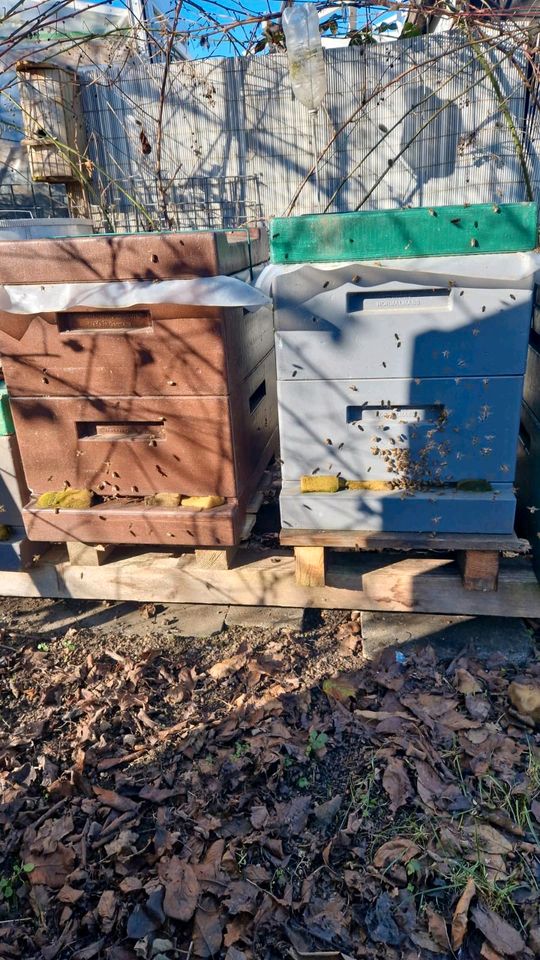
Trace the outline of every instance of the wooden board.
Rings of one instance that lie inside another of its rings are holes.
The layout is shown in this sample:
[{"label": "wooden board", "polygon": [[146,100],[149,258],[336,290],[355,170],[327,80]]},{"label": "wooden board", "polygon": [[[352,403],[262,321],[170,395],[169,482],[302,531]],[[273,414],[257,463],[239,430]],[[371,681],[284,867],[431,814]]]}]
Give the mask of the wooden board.
[{"label": "wooden board", "polygon": [[447,558],[397,558],[370,554],[330,555],[325,587],[306,587],[295,584],[295,561],[290,551],[265,552],[242,550],[232,570],[198,569],[193,554],[181,556],[162,553],[145,553],[114,559],[102,567],[70,566],[66,561],[54,563],[43,560],[26,572],[1,573],[0,590],[4,596],[57,597],[65,598],[276,606],[473,615],[540,617],[540,588],[528,561],[521,558],[502,561],[497,591],[488,593],[464,591],[456,564]]},{"label": "wooden board", "polygon": [[233,545],[238,539],[245,519],[236,499],[229,500],[223,505],[210,510],[197,511],[184,508],[150,507],[136,501],[125,504],[121,498],[85,509],[68,509],[60,510],[37,508],[33,499],[25,508],[23,514],[25,525],[30,536],[37,540],[62,541],[78,541],[84,544],[122,544],[137,545],[158,544],[185,546],[212,546]]},{"label": "wooden board", "polygon": [[488,204],[459,205],[371,211],[337,214],[313,214],[296,217],[272,219],[270,227],[270,250],[272,263],[325,262],[413,257],[515,252],[535,249],[537,242],[537,207],[535,203]]},{"label": "wooden board", "polygon": [[235,273],[266,260],[268,247],[266,229],[257,227],[237,229],[233,231],[219,230],[104,235],[55,239],[20,240],[16,245],[10,240],[0,242],[0,282],[4,284],[86,282],[125,280],[160,280],[201,277]]},{"label": "wooden board", "polygon": [[468,550],[466,551],[457,551],[456,560],[461,571],[463,585],[466,590],[492,591],[497,590],[500,558],[498,551],[476,550]]},{"label": "wooden board", "polygon": [[435,536],[411,533],[403,534],[387,532],[358,531],[296,530],[281,529],[280,541],[283,546],[323,546],[353,550],[375,550],[392,549],[401,551],[424,550],[439,552],[458,550],[488,550],[507,551],[517,553],[526,553],[530,551],[529,542],[514,535],[476,535],[447,535],[443,534]]}]

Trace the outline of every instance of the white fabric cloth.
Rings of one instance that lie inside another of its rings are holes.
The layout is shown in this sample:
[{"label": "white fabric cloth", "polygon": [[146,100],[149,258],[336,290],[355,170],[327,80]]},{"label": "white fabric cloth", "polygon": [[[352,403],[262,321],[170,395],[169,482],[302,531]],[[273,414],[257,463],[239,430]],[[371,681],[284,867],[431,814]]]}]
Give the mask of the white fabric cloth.
[{"label": "white fabric cloth", "polygon": [[269,298],[259,289],[236,276],[216,276],[206,278],[151,281],[146,280],[61,284],[0,285],[0,310],[18,314],[34,314],[63,311],[75,308],[127,308],[145,304],[170,303],[186,305],[256,308],[270,303]]},{"label": "white fabric cloth", "polygon": [[322,271],[335,271],[353,267],[359,271],[364,270],[369,276],[369,285],[396,280],[425,285],[454,283],[459,285],[493,287],[531,286],[536,274],[540,280],[540,252],[524,253],[478,254],[471,255],[366,261],[332,262],[315,262],[284,265],[270,264],[264,268],[257,280],[256,286],[271,297],[273,280],[278,276],[291,273],[306,266]]}]

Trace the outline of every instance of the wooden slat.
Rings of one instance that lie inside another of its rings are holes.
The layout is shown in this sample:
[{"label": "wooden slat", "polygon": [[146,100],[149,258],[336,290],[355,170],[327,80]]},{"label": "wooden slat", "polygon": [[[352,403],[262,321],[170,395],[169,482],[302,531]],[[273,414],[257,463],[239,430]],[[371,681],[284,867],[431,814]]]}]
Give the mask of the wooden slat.
[{"label": "wooden slat", "polygon": [[537,208],[535,203],[516,203],[512,204],[479,204],[380,210],[335,214],[316,214],[285,218],[274,218],[271,222],[270,250],[272,263],[285,263],[364,260],[415,257],[515,252],[535,249],[537,239]]},{"label": "wooden slat", "polygon": [[461,572],[463,585],[465,590],[487,592],[497,590],[499,569],[499,560],[500,556],[499,551],[471,550],[458,551],[456,559]]},{"label": "wooden slat", "polygon": [[297,584],[308,587],[321,587],[325,585],[326,557],[326,552],[324,547],[294,547],[295,561],[295,578]]},{"label": "wooden slat", "polygon": [[105,563],[115,548],[114,544],[98,545],[91,545],[75,541],[70,541],[66,544],[70,563],[74,565],[81,566],[98,567]]},{"label": "wooden slat", "polygon": [[219,550],[206,548],[195,549],[195,564],[198,569],[208,569],[229,570],[232,564],[235,555],[237,551],[237,547],[227,547]]},{"label": "wooden slat", "polygon": [[233,570],[197,569],[193,555],[180,556],[150,552],[112,560],[102,568],[76,567],[60,562],[56,566],[42,561],[29,572],[1,573],[0,590],[4,596],[33,596],[131,601],[199,603],[281,606],[448,614],[540,617],[540,589],[528,560],[518,558],[502,561],[497,592],[489,593],[465,591],[456,564],[448,558],[392,558],[368,553],[329,558],[325,587],[304,587],[295,583],[295,559],[288,551],[273,551],[261,556],[260,552],[245,549],[240,552]]},{"label": "wooden slat", "polygon": [[113,500],[83,510],[73,509],[56,511],[52,509],[38,509],[33,498],[23,511],[24,520],[30,535],[35,539],[55,541],[79,541],[83,543],[104,543],[138,545],[157,544],[219,547],[234,544],[242,518],[237,501],[231,498],[222,506],[207,511],[145,506],[135,501],[124,503],[124,499]]},{"label": "wooden slat", "polygon": [[514,535],[492,535],[444,534],[433,536],[426,534],[379,532],[309,530],[289,529],[281,528],[280,541],[283,546],[324,546],[357,550],[370,550],[391,549],[407,551],[412,550],[446,551],[457,550],[492,550],[509,551],[517,553],[526,553],[530,551],[529,542]]}]

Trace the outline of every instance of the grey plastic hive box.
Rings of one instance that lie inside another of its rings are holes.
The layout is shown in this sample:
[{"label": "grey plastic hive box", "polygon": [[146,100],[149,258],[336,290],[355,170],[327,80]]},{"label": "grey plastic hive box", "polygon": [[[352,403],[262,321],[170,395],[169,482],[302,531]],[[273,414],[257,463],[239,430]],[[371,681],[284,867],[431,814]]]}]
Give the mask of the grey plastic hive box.
[{"label": "grey plastic hive box", "polygon": [[27,488],[19,452],[15,435],[0,436],[0,524],[5,524],[9,526],[23,526],[21,511],[29,499],[29,493]]},{"label": "grey plastic hive box", "polygon": [[[513,489],[520,410],[532,305],[532,278],[504,284],[509,254],[485,257],[481,280],[466,276],[466,258],[454,256],[456,282],[435,274],[436,260],[431,259],[431,274],[409,281],[405,261],[380,265],[353,264],[328,270],[307,264],[274,279],[278,400],[284,484],[281,506],[282,526],[310,529],[388,530],[397,532],[512,533],[515,505]],[[299,480],[303,474],[340,474],[347,479],[391,481],[405,472],[430,490],[364,491],[300,495]],[[457,491],[455,484],[464,480],[485,480],[493,486],[490,493]],[[385,454],[399,463],[398,473],[389,471]]]}]

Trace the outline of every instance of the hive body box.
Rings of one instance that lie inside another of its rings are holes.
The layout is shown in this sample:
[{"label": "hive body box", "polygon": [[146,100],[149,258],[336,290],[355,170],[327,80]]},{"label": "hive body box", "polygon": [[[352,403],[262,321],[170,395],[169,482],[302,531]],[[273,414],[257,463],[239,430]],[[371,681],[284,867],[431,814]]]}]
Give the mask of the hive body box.
[{"label": "hive body box", "polygon": [[[28,485],[34,497],[45,491],[70,487],[91,489],[101,498],[119,497],[86,510],[41,510],[31,501],[23,516],[31,537],[50,540],[79,539],[89,542],[231,545],[238,541],[244,512],[272,452],[277,422],[275,407],[275,369],[271,310],[265,307],[252,312],[239,308],[141,304],[129,309],[79,309],[33,316],[0,313],[1,344],[5,374],[12,398],[12,409]],[[222,232],[84,238],[19,243],[15,260],[12,245],[0,244],[0,278],[2,282],[83,282],[135,279],[179,279],[229,274],[243,270],[267,257],[266,237],[262,230]],[[160,492],[175,492],[188,496],[214,494],[227,498],[224,506],[198,515],[184,508],[168,511],[145,507],[140,498]]]},{"label": "hive body box", "polygon": [[[482,259],[480,283],[462,257],[443,258],[438,276],[436,261],[431,257],[425,279],[414,273],[414,282],[408,282],[406,261],[385,261],[385,266],[361,263],[327,269],[309,263],[274,279],[278,400],[284,483],[280,504],[284,528],[449,533],[512,533],[515,508],[513,488],[520,410],[532,300],[532,280],[520,281],[509,287],[499,280],[509,257],[495,254]],[[351,480],[396,482],[400,489],[343,491],[335,494],[300,494],[300,476],[336,474]],[[462,481],[482,481],[487,491],[467,492],[456,487]],[[456,281],[447,272],[449,261],[455,264]]]}]

